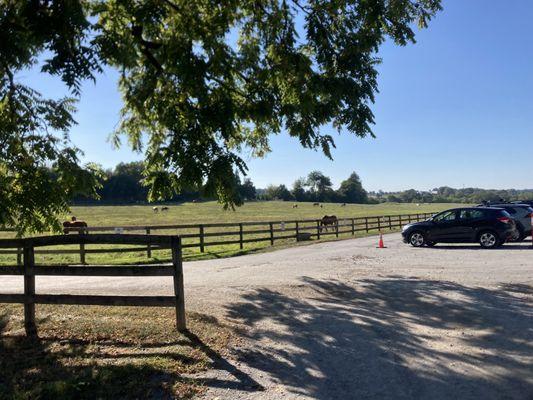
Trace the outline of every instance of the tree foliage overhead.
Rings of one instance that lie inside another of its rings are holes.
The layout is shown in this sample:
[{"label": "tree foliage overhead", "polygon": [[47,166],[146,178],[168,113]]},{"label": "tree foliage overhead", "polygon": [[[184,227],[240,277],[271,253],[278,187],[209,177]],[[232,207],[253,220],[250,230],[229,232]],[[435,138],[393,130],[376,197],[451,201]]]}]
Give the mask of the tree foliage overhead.
[{"label": "tree foliage overhead", "polygon": [[[320,129],[328,125],[361,137],[372,135],[373,115],[370,106],[377,91],[377,54],[380,45],[388,38],[400,45],[414,41],[413,24],[424,27],[440,8],[439,0],[219,0],[0,0],[0,99],[1,140],[21,141],[31,114],[45,121],[54,115],[57,131],[66,131],[73,122],[71,100],[43,100],[28,88],[21,91],[31,98],[29,103],[14,98],[17,72],[32,66],[45,52],[47,59],[42,67],[43,72],[61,77],[73,95],[79,95],[80,81],[94,77],[103,65],[115,67],[121,72],[119,85],[125,102],[115,140],[118,144],[123,134],[134,149],[144,152],[146,157],[144,174],[153,200],[171,196],[173,192],[205,184],[206,189],[226,205],[238,203],[235,188],[235,171],[245,173],[246,165],[240,154],[247,151],[259,157],[269,151],[269,135],[284,132],[299,140],[304,147],[321,150],[330,158],[334,138]],[[1,177],[10,177],[19,174],[20,165],[5,162],[2,153]],[[59,158],[60,151],[46,154],[42,162],[54,164]],[[69,165],[77,164],[76,151],[67,143],[60,143],[61,148],[72,150]],[[15,144],[5,150],[11,158],[17,152]],[[10,219],[23,218],[22,214],[5,211]],[[30,164],[38,151],[28,148]],[[10,221],[0,215],[0,224]],[[31,103],[31,112],[25,109]]]},{"label": "tree foliage overhead", "polygon": [[51,227],[59,229],[57,215],[68,210],[69,200],[78,193],[94,195],[98,185],[99,172],[94,165],[79,166],[79,150],[68,141],[68,131],[75,122],[72,116],[75,110],[73,98],[49,99],[17,80],[16,74],[34,65],[38,56],[46,51],[49,57],[42,66],[43,72],[61,77],[74,96],[78,93],[81,80],[92,77],[92,72],[99,69],[95,50],[84,45],[90,24],[86,21],[86,13],[81,4],[74,1],[63,1],[55,2],[2,0],[0,4],[0,225],[16,226],[21,234],[26,231],[42,231]]}]

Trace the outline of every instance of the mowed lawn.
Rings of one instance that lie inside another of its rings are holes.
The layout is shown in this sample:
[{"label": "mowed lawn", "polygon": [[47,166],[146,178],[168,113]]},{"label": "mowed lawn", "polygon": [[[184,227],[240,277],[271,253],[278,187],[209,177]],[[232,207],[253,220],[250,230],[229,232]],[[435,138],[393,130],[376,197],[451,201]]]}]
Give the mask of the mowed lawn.
[{"label": "mowed lawn", "polygon": [[[149,226],[191,224],[203,224],[260,221],[285,221],[309,219],[319,219],[326,215],[335,215],[340,219],[354,217],[376,216],[435,212],[460,205],[454,204],[433,204],[387,203],[375,205],[349,204],[343,207],[339,204],[329,203],[321,203],[323,207],[318,207],[308,202],[299,203],[278,201],[258,202],[249,202],[233,210],[224,210],[222,206],[215,201],[210,202],[171,204],[167,205],[168,211],[153,212],[153,205],[103,206],[72,206],[72,213],[63,217],[66,219],[73,215],[87,222],[90,227],[114,227],[139,226],[141,230],[128,233],[146,233],[144,227]],[[255,243],[246,243],[241,250],[238,244],[206,246],[204,254],[198,248],[184,248],[184,259],[198,259],[227,257],[272,248],[268,240]],[[103,263],[140,263],[166,261],[170,259],[169,251],[153,250],[152,258],[148,259],[146,251],[140,251],[125,253],[87,254],[86,262],[90,264]],[[36,259],[37,263],[79,263],[79,255],[51,255],[37,254]],[[236,227],[223,228],[212,227],[205,229],[205,233],[220,232],[228,232],[228,236],[207,237],[205,243],[238,239]],[[160,230],[151,228],[151,234],[198,234],[198,229]],[[246,234],[246,230],[268,229],[268,226],[245,227],[245,239],[264,238],[269,234]],[[294,239],[281,239],[275,241],[275,248],[296,244]],[[12,255],[0,255],[0,264],[13,263],[16,257]],[[186,239],[183,243],[197,243],[199,239]],[[87,246],[87,250],[107,247],[99,246]],[[333,240],[335,236],[327,236],[322,240]],[[10,233],[2,233],[3,237],[14,236]],[[350,234],[343,234],[340,238],[350,237]],[[61,247],[65,249],[74,249],[77,247]]]}]

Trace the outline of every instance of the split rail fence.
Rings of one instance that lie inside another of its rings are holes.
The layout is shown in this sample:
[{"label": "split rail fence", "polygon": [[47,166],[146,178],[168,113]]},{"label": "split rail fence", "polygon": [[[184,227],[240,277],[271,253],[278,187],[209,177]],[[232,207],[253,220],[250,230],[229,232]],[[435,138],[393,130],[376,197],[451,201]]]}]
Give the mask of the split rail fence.
[{"label": "split rail fence", "polygon": [[[0,303],[15,303],[24,304],[24,323],[26,334],[31,337],[37,335],[37,328],[35,320],[35,304],[41,304],[129,306],[176,307],[176,326],[179,331],[186,331],[181,241],[179,236],[143,235],[92,234],[90,235],[68,235],[37,237],[25,239],[0,239],[0,248],[10,248],[14,247],[23,249],[23,265],[0,266],[0,275],[20,275],[24,277],[24,294],[12,294],[0,293]],[[81,245],[97,245],[108,244],[153,246],[159,248],[171,249],[172,259],[172,264],[129,265],[125,266],[93,265],[89,266],[69,265],[35,265],[35,249],[50,246],[74,244]],[[36,294],[35,277],[44,275],[51,276],[98,276],[115,277],[133,276],[137,277],[152,276],[168,276],[173,278],[174,288],[174,296],[138,296],[47,294]]]},{"label": "split rail fence", "polygon": [[[226,223],[193,224],[141,226],[104,226],[83,228],[83,233],[92,234],[105,232],[118,234],[133,232],[154,236],[154,232],[177,234],[182,240],[181,248],[199,248],[200,252],[205,252],[207,247],[216,246],[238,245],[242,250],[247,243],[269,242],[273,246],[276,241],[292,239],[298,240],[319,239],[328,236],[346,234],[369,233],[397,229],[408,223],[422,221],[435,213],[418,213],[413,214],[344,218],[339,218],[337,224],[323,228],[320,224],[320,219]],[[86,242],[81,242],[78,249],[51,249],[37,250],[36,254],[79,254],[80,263],[85,264],[87,254],[141,252],[145,253],[147,258],[152,258],[152,252],[159,248],[149,243],[143,247],[113,248],[86,248]],[[23,247],[11,249],[0,249],[0,254],[17,254],[17,264],[22,265]],[[79,233],[81,228],[68,228],[73,233]]]}]

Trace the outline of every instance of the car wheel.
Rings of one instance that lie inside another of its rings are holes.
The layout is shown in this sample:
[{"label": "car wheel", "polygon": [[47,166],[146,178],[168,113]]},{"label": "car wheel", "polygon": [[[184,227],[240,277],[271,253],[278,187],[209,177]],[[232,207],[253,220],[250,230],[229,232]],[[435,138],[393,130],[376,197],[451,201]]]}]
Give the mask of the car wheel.
[{"label": "car wheel", "polygon": [[525,239],[526,235],[524,233],[522,229],[518,228],[517,229],[514,234],[511,238],[510,241],[513,242],[521,242]]},{"label": "car wheel", "polygon": [[500,245],[500,241],[498,237],[494,232],[490,231],[485,231],[481,233],[479,237],[479,241],[480,245],[484,248],[495,248],[499,246]]},{"label": "car wheel", "polygon": [[520,231],[520,232],[519,236],[516,241],[519,242],[525,241],[524,240],[528,235],[527,233]]},{"label": "car wheel", "polygon": [[424,235],[420,232],[413,232],[409,237],[409,243],[414,247],[421,247],[425,244],[425,240]]},{"label": "car wheel", "polygon": [[526,236],[525,234],[521,234],[514,240],[511,241],[516,242],[520,242],[525,241],[523,240],[527,237]]}]

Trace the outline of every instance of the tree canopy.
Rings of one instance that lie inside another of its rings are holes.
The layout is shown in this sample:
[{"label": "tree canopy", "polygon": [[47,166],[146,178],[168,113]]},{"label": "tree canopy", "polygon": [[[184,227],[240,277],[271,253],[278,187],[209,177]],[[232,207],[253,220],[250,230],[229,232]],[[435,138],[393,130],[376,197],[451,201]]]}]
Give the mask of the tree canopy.
[{"label": "tree canopy", "polygon": [[364,203],[368,202],[368,198],[367,193],[364,189],[362,185],[361,181],[357,173],[353,172],[352,173],[347,180],[342,181],[339,190],[338,189],[339,196],[347,202],[352,203]]},{"label": "tree canopy", "polygon": [[[93,165],[79,166],[80,151],[68,141],[68,131],[74,123],[74,99],[80,97],[81,81],[96,78],[104,65],[120,70],[119,84],[124,103],[120,122],[114,136],[116,145],[125,137],[133,149],[145,153],[144,175],[150,201],[166,198],[183,189],[203,185],[207,191],[229,207],[239,202],[234,174],[247,172],[246,164],[241,155],[244,150],[258,157],[269,151],[269,135],[285,132],[309,149],[321,149],[329,158],[334,141],[322,128],[329,126],[361,137],[372,135],[373,114],[370,107],[377,90],[378,47],[388,38],[401,46],[414,41],[414,24],[424,27],[440,8],[440,0],[230,0],[222,2],[211,0],[0,0],[0,182],[0,224],[13,224],[21,230],[39,230],[56,223],[55,215],[68,207],[68,200],[76,193],[96,194],[98,171]],[[40,59],[42,73],[60,76],[71,94],[65,99],[48,99],[21,83],[17,77],[20,72],[36,66]],[[52,184],[43,177],[45,166],[54,169]]]}]

